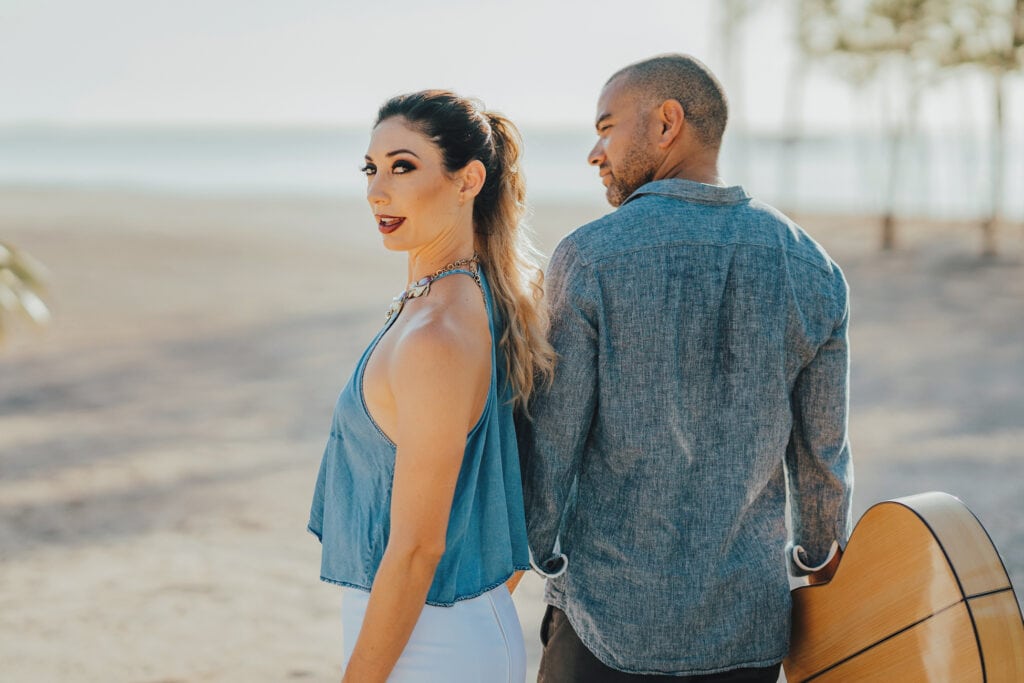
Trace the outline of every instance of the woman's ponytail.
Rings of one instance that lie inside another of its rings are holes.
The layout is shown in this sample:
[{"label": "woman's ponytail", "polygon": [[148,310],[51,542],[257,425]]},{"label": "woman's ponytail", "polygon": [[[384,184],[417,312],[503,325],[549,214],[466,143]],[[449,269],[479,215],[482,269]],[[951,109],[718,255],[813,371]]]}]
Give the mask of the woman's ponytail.
[{"label": "woman's ponytail", "polygon": [[495,300],[506,322],[501,344],[506,352],[508,374],[513,386],[516,405],[524,410],[537,381],[548,382],[553,374],[555,354],[547,339],[548,318],[543,299],[543,273],[539,266],[539,254],[533,245],[523,220],[525,213],[525,180],[519,165],[522,144],[520,134],[512,122],[499,114],[488,112],[486,116],[490,126],[494,150],[493,169],[488,171],[493,186],[485,197],[478,196],[474,209],[478,253],[487,268]]}]

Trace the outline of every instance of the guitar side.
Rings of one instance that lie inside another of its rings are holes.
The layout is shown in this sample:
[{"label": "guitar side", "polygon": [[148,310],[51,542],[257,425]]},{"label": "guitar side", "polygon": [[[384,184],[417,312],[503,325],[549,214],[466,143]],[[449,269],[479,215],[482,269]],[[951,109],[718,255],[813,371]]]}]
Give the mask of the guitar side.
[{"label": "guitar side", "polygon": [[834,577],[828,583],[794,589],[791,651],[784,664],[788,681],[832,681],[939,680],[1005,682],[1024,680],[1024,623],[1006,572],[986,532],[970,511],[958,499],[943,493],[928,493],[880,503],[867,511],[858,523]]}]

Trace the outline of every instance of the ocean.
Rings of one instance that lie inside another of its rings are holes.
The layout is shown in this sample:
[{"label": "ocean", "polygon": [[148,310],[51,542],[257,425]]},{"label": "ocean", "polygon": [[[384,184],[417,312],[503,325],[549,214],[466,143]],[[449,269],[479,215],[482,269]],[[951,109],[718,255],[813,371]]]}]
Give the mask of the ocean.
[{"label": "ocean", "polygon": [[[366,184],[360,169],[369,131],[351,128],[113,128],[22,126],[0,128],[0,185],[122,188],[204,195],[240,195],[265,194],[361,197]],[[798,137],[728,132],[720,169],[726,182],[742,184],[752,195],[788,211],[851,213],[878,212],[885,206],[890,173],[890,147],[880,134],[818,135]],[[989,143],[983,136],[927,134],[908,139],[900,158],[895,204],[899,216],[944,219],[973,219],[985,216],[991,203]],[[577,129],[524,128],[524,166],[531,198],[542,201],[599,198],[604,194],[595,169],[586,165],[586,156],[594,141],[593,133],[584,126]],[[1024,139],[1016,138],[1005,146],[1003,216],[1009,220],[1024,221]]]}]

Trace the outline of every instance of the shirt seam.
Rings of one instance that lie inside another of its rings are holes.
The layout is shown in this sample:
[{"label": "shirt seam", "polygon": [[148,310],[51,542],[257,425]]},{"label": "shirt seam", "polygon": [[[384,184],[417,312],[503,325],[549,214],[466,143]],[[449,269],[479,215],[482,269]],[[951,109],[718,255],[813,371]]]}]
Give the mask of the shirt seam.
[{"label": "shirt seam", "polygon": [[631,197],[627,203],[637,200],[645,196],[655,196],[668,198],[706,206],[734,206],[749,202],[753,199],[751,196],[747,195],[734,199],[724,200],[718,200],[703,198],[699,198],[675,193],[656,191],[645,191]]},{"label": "shirt seam", "polygon": [[836,268],[816,263],[812,260],[784,249],[776,245],[769,245],[743,241],[735,241],[724,244],[714,242],[681,240],[629,249],[618,250],[611,254],[589,259],[583,255],[576,242],[576,238],[570,238],[581,264],[586,267],[595,266],[602,262],[619,257],[668,247],[689,246],[706,246],[718,248],[725,248],[733,246],[744,246],[770,250],[784,251],[788,256],[804,263],[827,275],[831,275]]}]

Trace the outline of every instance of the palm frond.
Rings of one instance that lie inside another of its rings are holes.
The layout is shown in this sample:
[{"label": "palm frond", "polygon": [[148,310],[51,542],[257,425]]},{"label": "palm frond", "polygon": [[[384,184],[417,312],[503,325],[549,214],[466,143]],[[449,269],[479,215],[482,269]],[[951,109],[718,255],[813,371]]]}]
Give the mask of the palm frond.
[{"label": "palm frond", "polygon": [[5,327],[4,317],[8,313],[24,313],[34,324],[41,325],[46,324],[51,318],[50,311],[43,298],[47,273],[45,267],[26,253],[18,250],[11,245],[0,241],[0,339],[3,338]]}]

